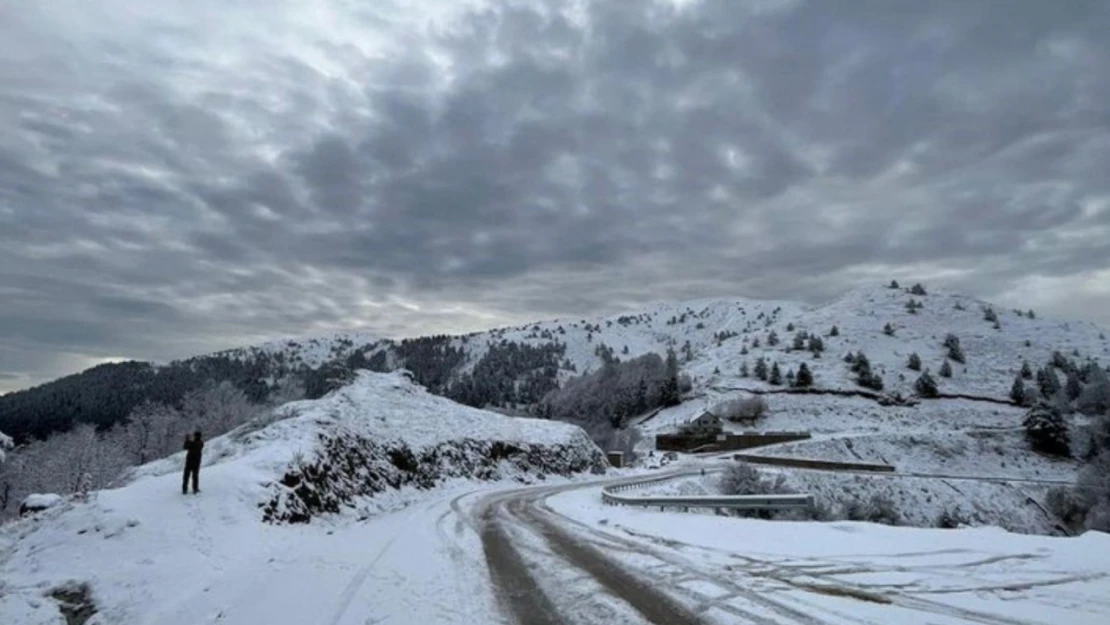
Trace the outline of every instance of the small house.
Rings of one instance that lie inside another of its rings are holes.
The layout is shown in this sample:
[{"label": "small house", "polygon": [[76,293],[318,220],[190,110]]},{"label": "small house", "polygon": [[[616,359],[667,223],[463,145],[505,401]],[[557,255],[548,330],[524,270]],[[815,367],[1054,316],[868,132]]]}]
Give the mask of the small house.
[{"label": "small house", "polygon": [[723,422],[721,418],[707,409],[689,421],[679,426],[679,433],[686,436],[694,436],[699,437],[720,435],[723,431]]},{"label": "small house", "polygon": [[624,453],[620,451],[609,451],[607,454],[607,458],[610,465],[615,468],[622,468],[624,465]]}]

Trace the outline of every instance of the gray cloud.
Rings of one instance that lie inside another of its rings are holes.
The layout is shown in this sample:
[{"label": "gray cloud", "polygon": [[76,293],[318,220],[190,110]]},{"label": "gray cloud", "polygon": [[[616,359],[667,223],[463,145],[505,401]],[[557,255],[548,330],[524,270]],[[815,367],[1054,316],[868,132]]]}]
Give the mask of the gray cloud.
[{"label": "gray cloud", "polygon": [[26,3],[7,9],[0,30],[0,393],[109,358],[170,358],[267,338],[360,326],[389,336],[463,330],[539,317],[600,312],[664,298],[730,294],[820,300],[860,282],[897,276],[939,281],[1008,303],[1031,298],[1046,312],[1108,323],[1110,252],[1110,63],[1110,10],[1104,2],[852,3],[709,0],[547,1],[510,5],[325,3],[311,12],[295,2],[171,3],[154,7],[131,0],[111,0],[88,7]]}]

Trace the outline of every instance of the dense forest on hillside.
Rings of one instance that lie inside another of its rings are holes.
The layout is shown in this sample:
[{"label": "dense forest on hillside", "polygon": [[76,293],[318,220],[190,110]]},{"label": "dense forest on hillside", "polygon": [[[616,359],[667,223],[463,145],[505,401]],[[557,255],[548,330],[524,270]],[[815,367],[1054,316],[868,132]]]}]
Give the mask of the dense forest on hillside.
[{"label": "dense forest on hillside", "polygon": [[20,443],[32,438],[43,438],[55,432],[67,431],[77,424],[86,423],[103,430],[122,421],[137,406],[147,401],[178,406],[186,394],[212,383],[228,382],[244,392],[252,401],[260,402],[267,399],[276,386],[266,381],[280,379],[293,372],[288,371],[280,355],[272,357],[265,355],[246,361],[220,355],[205,356],[159,366],[137,361],[103,364],[80,373],[29,389],[0,396],[0,431],[6,432]]}]

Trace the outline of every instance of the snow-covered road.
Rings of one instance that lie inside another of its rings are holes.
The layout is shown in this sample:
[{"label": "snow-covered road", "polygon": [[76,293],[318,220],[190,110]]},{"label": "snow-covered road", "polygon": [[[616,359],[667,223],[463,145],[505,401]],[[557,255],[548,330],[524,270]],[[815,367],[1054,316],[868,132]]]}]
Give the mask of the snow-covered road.
[{"label": "snow-covered road", "polygon": [[1074,539],[1012,534],[993,528],[936,530],[853,523],[776,522],[603,506],[599,487],[625,478],[551,480],[537,486],[457,481],[429,492],[413,493],[410,507],[362,520],[324,519],[304,526],[269,526],[244,513],[241,499],[217,482],[196,498],[164,493],[156,481],[123,494],[107,490],[95,503],[48,523],[14,524],[25,536],[8,551],[0,592],[0,621],[31,625],[62,623],[48,600],[36,607],[33,597],[41,595],[30,580],[50,562],[67,557],[66,575],[95,582],[101,611],[89,624],[225,625],[514,624],[535,625],[681,623],[783,625],[862,625],[869,624],[1102,625],[1110,621],[1110,536],[1093,532]]},{"label": "snow-covered road", "polygon": [[942,530],[891,527],[862,523],[785,523],[607,507],[600,503],[599,482],[515,490],[476,497],[472,510],[479,524],[494,589],[505,611],[522,623],[689,623],[787,625],[857,625],[866,623],[1028,625],[1104,623],[1110,621],[1110,537],[1096,533],[1073,539],[1012,534],[993,528]]}]

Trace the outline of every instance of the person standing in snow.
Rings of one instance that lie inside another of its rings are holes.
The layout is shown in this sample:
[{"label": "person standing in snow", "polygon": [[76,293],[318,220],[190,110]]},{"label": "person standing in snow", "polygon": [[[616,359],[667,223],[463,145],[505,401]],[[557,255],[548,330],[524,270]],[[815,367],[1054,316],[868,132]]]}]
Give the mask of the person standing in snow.
[{"label": "person standing in snow", "polygon": [[199,491],[198,485],[199,481],[199,470],[201,463],[202,455],[202,451],[204,444],[200,430],[197,430],[191,440],[187,434],[184,445],[186,453],[186,458],[183,476],[182,493],[186,494],[188,485],[191,477],[193,494],[197,494]]}]

